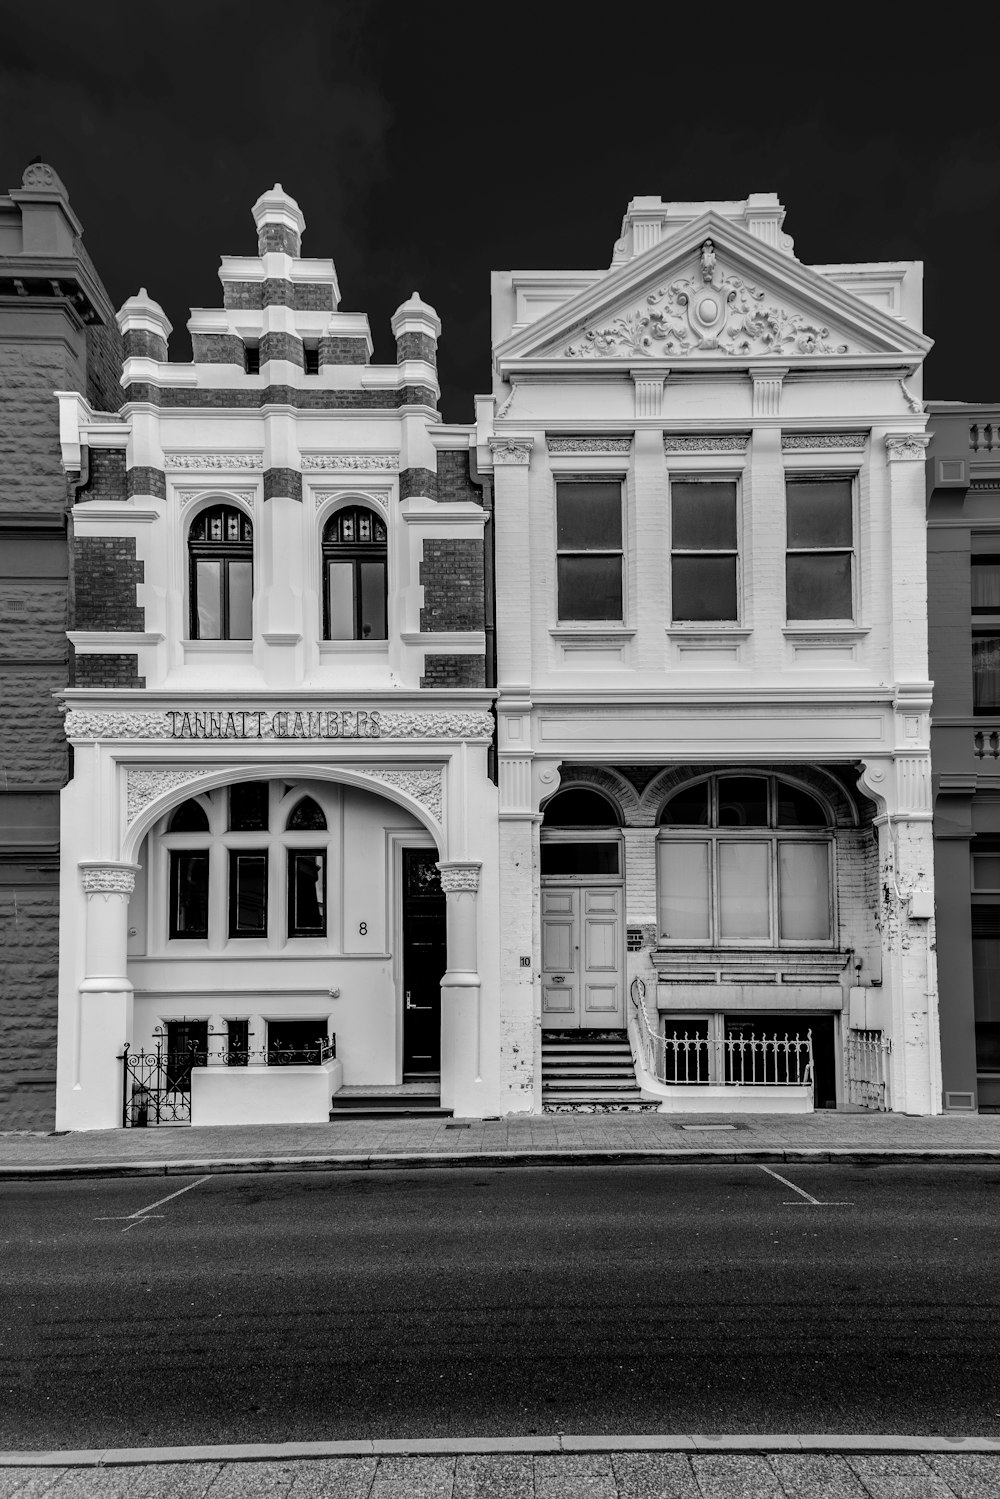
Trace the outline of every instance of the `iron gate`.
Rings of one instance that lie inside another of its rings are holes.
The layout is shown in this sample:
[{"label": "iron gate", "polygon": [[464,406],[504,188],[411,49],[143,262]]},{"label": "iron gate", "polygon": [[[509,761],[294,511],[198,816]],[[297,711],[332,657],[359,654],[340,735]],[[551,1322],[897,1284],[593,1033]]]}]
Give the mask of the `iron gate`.
[{"label": "iron gate", "polygon": [[889,1087],[889,1057],[891,1053],[891,1040],[880,1031],[868,1030],[850,1030],[847,1035],[846,1048],[846,1066],[847,1100],[850,1105],[865,1110],[889,1112],[890,1108]]},{"label": "iron gate", "polygon": [[122,1127],[141,1127],[164,1124],[189,1124],[191,1120],[191,1073],[193,1067],[205,1065],[206,1056],[193,1045],[182,1051],[164,1051],[159,1043],[154,1051],[131,1051],[126,1042],[120,1058],[123,1068],[122,1101]]}]

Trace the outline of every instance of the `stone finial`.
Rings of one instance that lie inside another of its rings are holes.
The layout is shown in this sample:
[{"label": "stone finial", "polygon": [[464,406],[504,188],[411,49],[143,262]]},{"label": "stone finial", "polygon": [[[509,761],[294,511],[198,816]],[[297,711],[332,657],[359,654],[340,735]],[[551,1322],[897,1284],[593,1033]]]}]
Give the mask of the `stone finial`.
[{"label": "stone finial", "polygon": [[35,159],[25,168],[22,178],[22,191],[38,192],[48,195],[56,195],[68,202],[68,191],[53,168],[39,159]]},{"label": "stone finial", "polygon": [[163,310],[143,287],[123,304],[117,315],[117,321],[123,337],[125,357],[146,357],[164,362],[168,359],[167,343],[172,327]]},{"label": "stone finial", "polygon": [[441,321],[434,308],[422,300],[415,290],[409,299],[398,307],[391,320],[391,327],[397,343],[397,363],[409,359],[422,359],[431,364],[436,363],[436,349],[441,330]]},{"label": "stone finial", "polygon": [[253,206],[253,214],[258,234],[258,253],[262,256],[270,252],[282,252],[297,258],[301,252],[301,239],[305,226],[305,219],[296,201],[285,191],[280,183],[276,183],[271,190],[262,194]]}]

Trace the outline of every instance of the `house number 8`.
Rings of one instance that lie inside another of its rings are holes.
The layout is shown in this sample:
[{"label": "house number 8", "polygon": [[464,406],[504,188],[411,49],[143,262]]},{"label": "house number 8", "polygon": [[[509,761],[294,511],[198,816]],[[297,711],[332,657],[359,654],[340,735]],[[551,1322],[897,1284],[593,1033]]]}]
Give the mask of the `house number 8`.
[{"label": "house number 8", "polygon": [[359,924],[359,934],[362,936],[366,936],[368,932],[367,922],[362,920]]}]

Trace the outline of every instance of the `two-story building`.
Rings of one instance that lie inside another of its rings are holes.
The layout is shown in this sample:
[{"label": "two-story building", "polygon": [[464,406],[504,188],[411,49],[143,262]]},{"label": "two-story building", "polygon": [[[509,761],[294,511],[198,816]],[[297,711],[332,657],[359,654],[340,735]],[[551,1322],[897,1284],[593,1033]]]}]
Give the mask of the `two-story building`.
[{"label": "two-story building", "polygon": [[932,435],[927,454],[928,514],[928,571],[931,675],[935,683],[932,730],[937,940],[940,981],[941,1039],[944,1105],[948,1111],[1000,1111],[1000,408],[995,404],[927,402]]},{"label": "two-story building", "polygon": [[193,1123],[327,1119],[331,1104],[370,1090],[473,1115],[500,1111],[496,788],[488,772],[494,729],[484,610],[484,538],[488,517],[467,430],[444,427],[438,414],[438,315],[414,293],[392,317],[396,362],[376,365],[367,317],[342,311],[334,261],[302,258],[299,206],[277,185],[254,205],[258,254],[222,258],[222,307],[191,312],[192,363],[170,361],[166,315],[143,290],[118,314],[125,352],[121,409],[100,410],[79,391],[60,395],[62,455],[68,473],[89,478],[72,509],[75,683],[66,693],[66,730],[76,767],[62,798],[62,886],[57,1125],[67,1130],[190,1118]]},{"label": "two-story building", "polygon": [[741,202],[631,201],[608,270],[498,272],[493,281],[494,394],[478,403],[477,467],[495,478],[500,808],[502,1090],[528,1107],[618,1109],[656,1101],[664,1109],[875,1107],[929,1114],[942,1108],[934,949],[924,484],[926,414],[921,399],[921,265],[914,263],[805,265],[795,256],[777,197],[758,193]]}]

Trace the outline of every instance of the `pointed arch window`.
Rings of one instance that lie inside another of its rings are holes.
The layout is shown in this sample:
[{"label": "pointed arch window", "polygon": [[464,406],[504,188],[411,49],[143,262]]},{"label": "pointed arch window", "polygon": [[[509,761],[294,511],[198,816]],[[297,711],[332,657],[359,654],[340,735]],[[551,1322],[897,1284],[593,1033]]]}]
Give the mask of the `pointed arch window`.
[{"label": "pointed arch window", "polygon": [[192,523],[188,542],[190,577],[190,638],[200,640],[248,640],[252,638],[253,530],[250,519],[234,506],[214,506],[200,513]]},{"label": "pointed arch window", "polygon": [[361,505],[338,510],[325,525],[322,542],[324,618],[324,637],[329,640],[379,641],[387,639],[387,535],[385,523],[372,509]]}]

